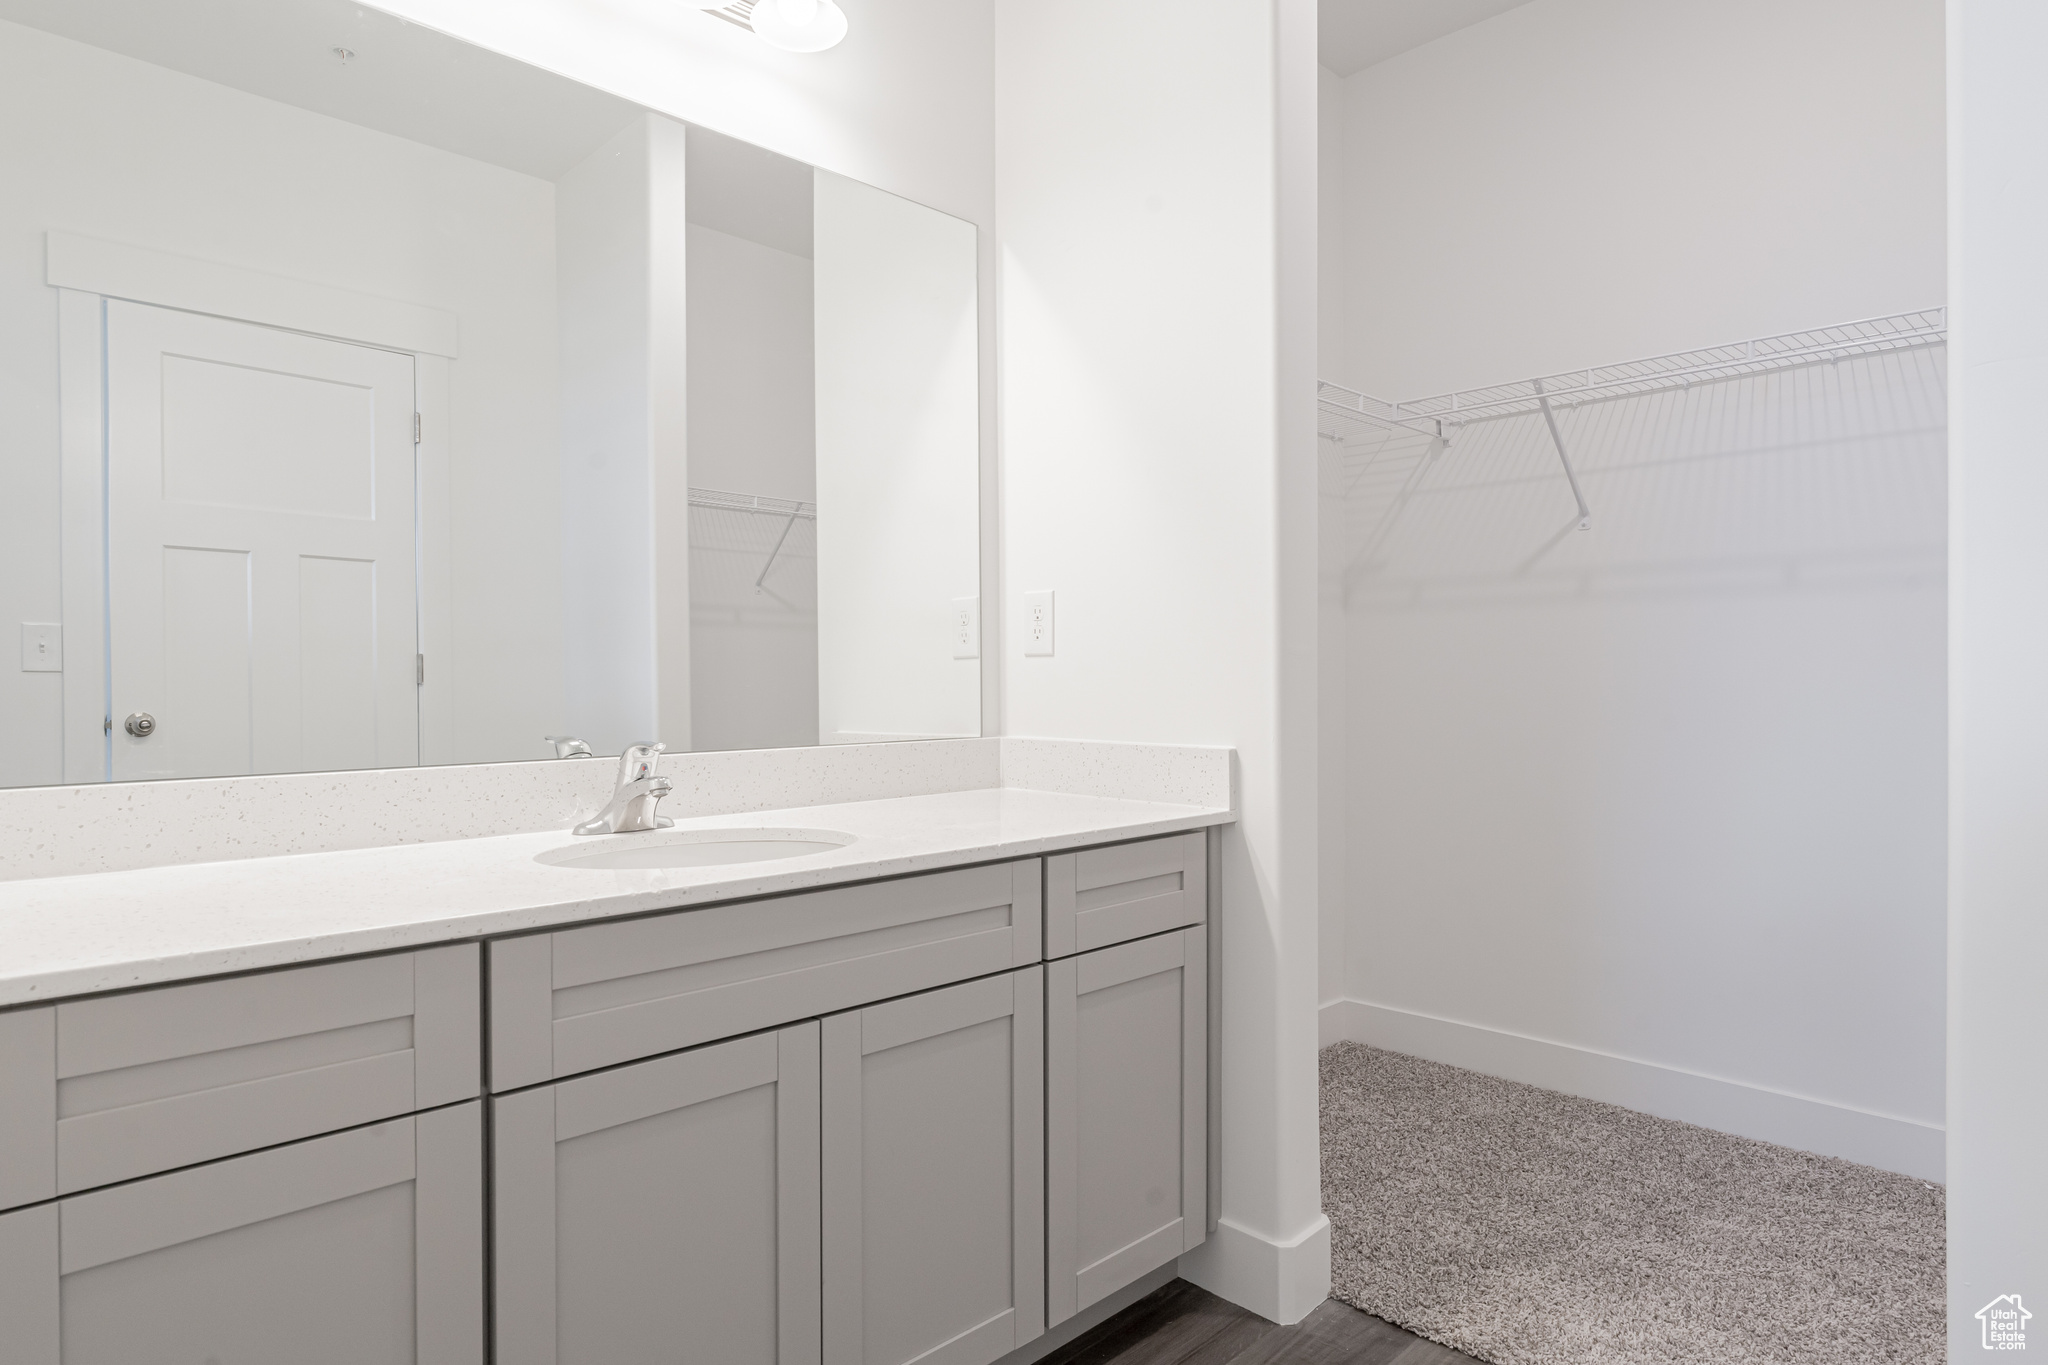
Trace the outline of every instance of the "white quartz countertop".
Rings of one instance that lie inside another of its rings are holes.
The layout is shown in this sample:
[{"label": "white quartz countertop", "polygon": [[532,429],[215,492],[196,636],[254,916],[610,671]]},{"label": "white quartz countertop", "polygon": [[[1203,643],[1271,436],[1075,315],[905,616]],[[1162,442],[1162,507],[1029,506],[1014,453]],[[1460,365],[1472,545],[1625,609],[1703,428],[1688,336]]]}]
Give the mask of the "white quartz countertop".
[{"label": "white quartz countertop", "polygon": [[852,835],[854,842],[828,852],[772,861],[658,870],[597,870],[544,865],[535,855],[594,843],[563,830],[0,882],[0,1006],[558,926],[623,915],[919,872],[1215,825],[1235,818],[1226,808],[1010,788],[990,788],[677,820],[676,830],[817,829]]}]

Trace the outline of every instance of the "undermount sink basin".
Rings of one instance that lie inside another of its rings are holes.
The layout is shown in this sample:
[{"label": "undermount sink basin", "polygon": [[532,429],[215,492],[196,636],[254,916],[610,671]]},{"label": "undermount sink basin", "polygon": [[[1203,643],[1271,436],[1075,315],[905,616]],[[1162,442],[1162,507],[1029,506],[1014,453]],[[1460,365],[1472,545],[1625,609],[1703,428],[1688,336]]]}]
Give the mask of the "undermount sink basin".
[{"label": "undermount sink basin", "polygon": [[686,868],[789,859],[833,851],[853,843],[855,836],[835,831],[779,828],[647,832],[593,837],[589,842],[536,855],[536,861],[559,867],[602,870]]}]

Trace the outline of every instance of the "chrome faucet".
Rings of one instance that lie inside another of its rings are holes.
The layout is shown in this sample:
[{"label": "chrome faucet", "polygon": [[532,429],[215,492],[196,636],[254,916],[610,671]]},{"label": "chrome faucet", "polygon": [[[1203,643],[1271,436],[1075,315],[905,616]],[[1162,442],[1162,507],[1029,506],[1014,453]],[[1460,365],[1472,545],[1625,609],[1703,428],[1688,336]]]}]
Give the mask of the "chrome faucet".
[{"label": "chrome faucet", "polygon": [[543,737],[545,742],[549,743],[554,747],[556,759],[583,758],[593,756],[588,744],[581,739],[571,736],[548,735]]},{"label": "chrome faucet", "polygon": [[616,787],[610,803],[592,819],[577,825],[573,832],[578,835],[637,832],[673,826],[674,821],[656,814],[657,803],[673,790],[671,779],[657,775],[655,769],[658,756],[665,751],[665,744],[649,741],[629,745],[621,755]]}]

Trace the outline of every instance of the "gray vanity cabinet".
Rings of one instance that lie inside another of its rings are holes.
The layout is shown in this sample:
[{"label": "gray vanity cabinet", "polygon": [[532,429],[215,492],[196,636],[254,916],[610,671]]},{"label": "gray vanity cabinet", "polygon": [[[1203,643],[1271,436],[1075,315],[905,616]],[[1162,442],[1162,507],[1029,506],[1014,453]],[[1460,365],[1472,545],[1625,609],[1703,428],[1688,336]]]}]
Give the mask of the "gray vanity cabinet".
[{"label": "gray vanity cabinet", "polygon": [[822,1023],[824,1365],[986,1365],[1043,1332],[1043,968],[1035,966],[829,1016]]},{"label": "gray vanity cabinet", "polygon": [[1054,961],[1046,965],[1047,1324],[1055,1325],[1204,1241],[1206,1229],[1207,1088],[1206,939],[1203,927],[1192,927]]},{"label": "gray vanity cabinet", "polygon": [[[725,1365],[989,1365],[1204,1239],[1206,1181],[1206,862],[1201,833],[659,914],[507,939],[480,946],[454,945],[0,1011],[0,1357],[9,1365],[118,1365],[155,1360],[354,1365],[482,1365],[570,1365],[692,1360]],[[491,1094],[476,1099],[487,1045]]]},{"label": "gray vanity cabinet", "polygon": [[482,1139],[479,1102],[470,1102],[15,1210],[0,1216],[0,1353],[10,1365],[133,1365],[137,1362],[290,1362],[307,1365],[480,1365],[484,1352]]},{"label": "gray vanity cabinet", "polygon": [[496,1365],[632,1365],[636,1362],[679,1361],[721,1365],[817,1365],[820,1351],[819,1024],[811,1021],[494,1098]]}]

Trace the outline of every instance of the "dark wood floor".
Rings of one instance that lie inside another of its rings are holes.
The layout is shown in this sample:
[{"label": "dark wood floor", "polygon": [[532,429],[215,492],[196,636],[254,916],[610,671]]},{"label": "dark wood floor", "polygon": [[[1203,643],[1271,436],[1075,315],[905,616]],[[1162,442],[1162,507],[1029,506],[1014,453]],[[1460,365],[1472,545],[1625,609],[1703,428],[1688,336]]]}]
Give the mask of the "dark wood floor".
[{"label": "dark wood floor", "polygon": [[1472,1358],[1416,1336],[1333,1299],[1326,1302],[1298,1325],[1283,1328],[1178,1279],[1043,1360],[1042,1365],[1425,1365],[1475,1365]]}]

